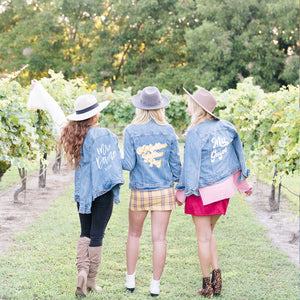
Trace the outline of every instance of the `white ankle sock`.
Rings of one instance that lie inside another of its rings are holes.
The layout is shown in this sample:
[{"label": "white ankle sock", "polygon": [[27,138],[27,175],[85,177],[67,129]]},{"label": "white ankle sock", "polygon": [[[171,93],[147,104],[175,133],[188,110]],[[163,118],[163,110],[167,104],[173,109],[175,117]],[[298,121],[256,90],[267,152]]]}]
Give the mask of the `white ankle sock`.
[{"label": "white ankle sock", "polygon": [[134,273],[130,275],[129,276],[126,272],[126,278],[125,287],[130,289],[135,288],[135,273]]},{"label": "white ankle sock", "polygon": [[156,295],[158,295],[160,292],[160,280],[154,280],[152,277],[150,285],[150,293]]}]

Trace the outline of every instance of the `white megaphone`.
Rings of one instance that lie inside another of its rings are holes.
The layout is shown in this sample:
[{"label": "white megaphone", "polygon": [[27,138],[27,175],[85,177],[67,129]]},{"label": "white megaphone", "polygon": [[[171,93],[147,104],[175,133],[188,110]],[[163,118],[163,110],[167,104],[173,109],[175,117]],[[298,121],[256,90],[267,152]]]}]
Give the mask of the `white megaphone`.
[{"label": "white megaphone", "polygon": [[53,98],[38,81],[34,79],[33,81],[32,79],[32,89],[29,95],[27,103],[27,107],[30,108],[45,110],[49,112],[54,122],[58,135],[60,136],[63,128],[65,127],[68,121],[67,120],[64,113],[59,105]]}]

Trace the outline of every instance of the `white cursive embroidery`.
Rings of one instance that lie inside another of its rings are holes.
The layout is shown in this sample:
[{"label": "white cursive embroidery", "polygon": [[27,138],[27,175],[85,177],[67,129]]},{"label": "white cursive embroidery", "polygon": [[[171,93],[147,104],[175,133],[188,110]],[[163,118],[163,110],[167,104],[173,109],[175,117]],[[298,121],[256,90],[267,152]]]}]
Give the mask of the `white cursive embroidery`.
[{"label": "white cursive embroidery", "polygon": [[[214,149],[211,153],[211,162],[215,162],[216,159],[222,160],[223,158],[223,154],[226,153],[227,153],[227,147],[229,144],[225,137],[216,136],[218,137],[212,137],[211,141],[213,144],[213,149]],[[218,151],[215,148],[219,147],[217,148],[224,148]]]},{"label": "white cursive embroidery", "polygon": [[213,144],[213,148],[222,147],[224,147],[228,145],[229,144],[228,140],[227,142],[225,137],[221,137],[219,136],[217,137],[213,137],[211,141]]},{"label": "white cursive embroidery", "polygon": [[99,169],[102,169],[105,165],[105,170],[107,170],[111,168],[111,163],[110,163],[116,156],[116,151],[110,151],[111,145],[103,144],[98,148],[96,150],[98,155],[96,158],[97,165]]},{"label": "white cursive embroidery", "polygon": [[223,154],[227,152],[227,147],[221,150],[222,151],[217,152],[217,150],[213,150],[211,154],[211,162],[213,162],[218,158],[220,160],[224,159],[223,158]]}]

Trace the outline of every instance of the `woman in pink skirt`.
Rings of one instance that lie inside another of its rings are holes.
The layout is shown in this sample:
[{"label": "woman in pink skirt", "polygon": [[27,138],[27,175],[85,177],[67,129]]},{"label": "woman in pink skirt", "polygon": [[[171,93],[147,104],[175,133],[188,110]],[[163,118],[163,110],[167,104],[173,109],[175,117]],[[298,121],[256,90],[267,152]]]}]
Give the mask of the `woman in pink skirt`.
[{"label": "woman in pink skirt", "polygon": [[[186,140],[184,155],[184,161],[179,183],[176,187],[176,200],[179,206],[185,202],[185,214],[191,214],[195,225],[198,244],[198,252],[203,278],[202,288],[198,290],[198,293],[204,296],[209,297],[220,294],[222,286],[221,271],[218,266],[218,256],[216,240],[213,231],[216,223],[221,215],[225,215],[229,201],[229,198],[234,196],[236,187],[240,193],[244,192],[250,196],[252,192],[252,187],[247,183],[246,178],[250,175],[250,170],[246,167],[241,140],[234,126],[225,120],[221,120],[212,113],[217,103],[212,94],[202,88],[192,95],[184,89],[189,96],[187,112],[191,115],[191,124],[188,129]],[[210,278],[210,269],[212,266],[212,278]]]}]

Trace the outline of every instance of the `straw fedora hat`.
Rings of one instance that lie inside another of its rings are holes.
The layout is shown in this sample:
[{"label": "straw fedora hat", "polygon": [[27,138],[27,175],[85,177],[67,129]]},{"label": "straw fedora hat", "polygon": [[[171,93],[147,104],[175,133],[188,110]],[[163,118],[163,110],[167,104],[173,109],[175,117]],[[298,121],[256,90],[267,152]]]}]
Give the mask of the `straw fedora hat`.
[{"label": "straw fedora hat", "polygon": [[104,109],[110,102],[111,101],[106,101],[99,103],[98,102],[95,96],[94,96],[90,94],[85,94],[87,95],[82,95],[77,98],[74,105],[75,109],[75,113],[72,114],[68,116],[67,115],[67,120],[80,121],[88,119],[92,117]]},{"label": "straw fedora hat", "polygon": [[203,88],[201,88],[192,95],[184,88],[183,88],[186,93],[199,105],[207,112],[216,119],[219,119],[219,117],[218,117],[212,113],[215,108],[217,104],[217,102],[216,100],[210,92]]},{"label": "straw fedora hat", "polygon": [[170,101],[166,96],[162,95],[156,87],[148,86],[150,87],[146,87],[139,93],[132,98],[132,102],[134,106],[140,109],[147,110],[154,110],[158,109],[163,108],[169,105]]}]

